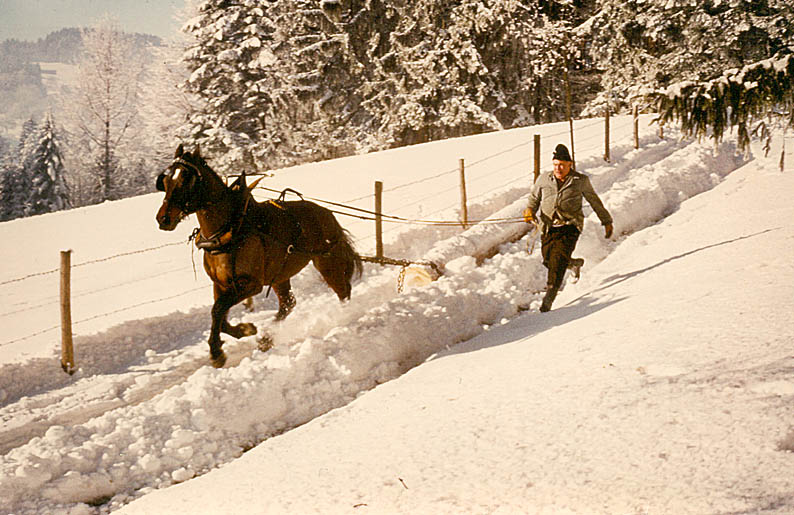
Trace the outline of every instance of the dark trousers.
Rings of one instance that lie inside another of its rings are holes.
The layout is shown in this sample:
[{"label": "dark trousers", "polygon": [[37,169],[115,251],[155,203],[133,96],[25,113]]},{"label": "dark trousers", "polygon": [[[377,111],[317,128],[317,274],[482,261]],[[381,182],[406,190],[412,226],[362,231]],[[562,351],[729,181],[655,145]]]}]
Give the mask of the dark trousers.
[{"label": "dark trousers", "polygon": [[580,235],[580,232],[575,225],[567,225],[560,227],[552,227],[541,237],[541,251],[544,265],[548,268],[547,286],[558,290],[561,285],[570,260]]}]

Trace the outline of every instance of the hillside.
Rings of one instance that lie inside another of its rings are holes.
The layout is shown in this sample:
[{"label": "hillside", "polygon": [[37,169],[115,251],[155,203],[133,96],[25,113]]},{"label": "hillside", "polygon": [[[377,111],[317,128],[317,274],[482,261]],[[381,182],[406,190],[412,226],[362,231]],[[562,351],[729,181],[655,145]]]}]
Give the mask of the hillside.
[{"label": "hillside", "polygon": [[[616,240],[605,241],[591,215],[576,253],[587,260],[583,281],[567,286],[550,314],[536,312],[545,276],[536,255],[527,255],[527,239],[504,245],[479,267],[466,253],[486,236],[482,225],[469,229],[404,226],[388,233],[386,255],[414,258],[441,254],[449,260],[441,280],[395,292],[397,270],[368,267],[349,304],[339,305],[310,268],[294,282],[299,307],[282,325],[272,325],[273,300],[258,298],[256,312],[232,314],[272,333],[276,346],[267,352],[257,351],[255,338],[225,342],[230,365],[217,371],[206,364],[209,290],[200,269],[195,279],[183,238],[194,224],[185,221],[178,234],[159,233],[153,219],[160,197],[155,195],[0,224],[0,238],[18,242],[0,279],[0,293],[12,302],[13,317],[4,312],[0,382],[1,506],[13,513],[113,510],[143,495],[128,511],[258,512],[403,512],[561,511],[584,512],[686,512],[759,510],[783,512],[792,507],[791,458],[791,331],[787,324],[794,273],[787,259],[794,237],[781,221],[790,218],[790,172],[780,174],[771,160],[738,158],[731,146],[658,138],[644,119],[640,150],[630,149],[630,120],[617,119],[611,164],[601,160],[602,125],[595,119],[577,122],[577,158],[616,219]],[[562,123],[442,142],[286,170],[265,182],[275,190],[290,186],[312,196],[371,208],[372,179],[386,183],[386,212],[425,219],[453,219],[457,214],[457,158],[465,157],[470,185],[470,218],[517,216],[526,201],[532,130],[543,134],[544,150],[567,137]],[[74,248],[75,275],[78,374],[68,377],[58,368],[57,331],[49,331],[53,274],[33,275],[56,266],[58,249]],[[362,253],[371,251],[371,222],[345,221]],[[186,480],[185,485],[146,496],[155,490]],[[521,315],[517,306],[528,302],[534,309]]]},{"label": "hillside", "polygon": [[[712,190],[683,203],[678,211],[659,223],[623,239],[613,253],[560,295],[558,307],[548,314],[530,313],[498,324],[473,339],[439,352],[419,367],[342,407],[256,447],[225,467],[175,487],[152,492],[120,511],[126,515],[185,512],[197,514],[358,513],[459,513],[670,514],[742,513],[785,514],[794,512],[794,374],[790,314],[794,305],[794,267],[788,258],[794,250],[794,230],[786,223],[794,211],[780,190],[792,191],[794,180],[791,170],[785,176],[754,161],[733,173]],[[487,284],[509,260],[510,252],[481,272]],[[762,206],[758,209],[737,211],[736,206]]]}]

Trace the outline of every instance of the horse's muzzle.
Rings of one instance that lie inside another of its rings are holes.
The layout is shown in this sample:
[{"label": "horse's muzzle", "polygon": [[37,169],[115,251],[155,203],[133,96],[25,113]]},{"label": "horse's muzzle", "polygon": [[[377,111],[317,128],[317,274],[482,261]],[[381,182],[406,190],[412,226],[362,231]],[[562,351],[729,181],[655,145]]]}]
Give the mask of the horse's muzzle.
[{"label": "horse's muzzle", "polygon": [[167,231],[173,231],[176,227],[183,217],[182,212],[170,209],[169,210],[167,205],[163,204],[157,214],[156,219],[160,230]]}]

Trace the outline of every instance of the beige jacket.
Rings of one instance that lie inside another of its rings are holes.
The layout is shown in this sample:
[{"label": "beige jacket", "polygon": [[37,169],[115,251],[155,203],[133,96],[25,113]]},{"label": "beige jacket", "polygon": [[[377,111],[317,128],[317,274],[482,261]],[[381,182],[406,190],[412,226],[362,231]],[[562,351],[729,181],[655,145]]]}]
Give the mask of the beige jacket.
[{"label": "beige jacket", "polygon": [[611,216],[594,190],[589,179],[586,175],[577,172],[571,171],[560,188],[552,172],[542,173],[534,184],[529,197],[529,207],[536,219],[540,221],[541,229],[544,233],[552,226],[555,213],[559,224],[576,225],[580,232],[584,229],[584,216],[582,208],[582,198],[586,199],[593,209],[603,225],[608,225],[614,223]]}]

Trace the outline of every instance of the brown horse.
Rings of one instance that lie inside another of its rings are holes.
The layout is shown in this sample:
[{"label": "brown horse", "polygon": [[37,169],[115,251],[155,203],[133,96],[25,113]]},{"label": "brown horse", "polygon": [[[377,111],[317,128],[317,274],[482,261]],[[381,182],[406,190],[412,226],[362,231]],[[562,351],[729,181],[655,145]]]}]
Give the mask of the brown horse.
[{"label": "brown horse", "polygon": [[260,203],[253,199],[251,191],[255,185],[247,187],[244,174],[229,186],[206,164],[198,148],[192,153],[185,152],[181,144],[176,151],[174,161],[157,179],[157,189],[166,193],[156,217],[160,230],[173,231],[179,222],[189,214],[196,213],[199,225],[196,236],[196,246],[204,250],[204,269],[214,284],[214,304],[212,310],[212,324],[209,342],[211,361],[214,367],[222,367],[226,360],[220,336],[221,331],[237,338],[256,334],[256,327],[248,322],[233,326],[226,321],[230,308],[245,299],[261,292],[264,286],[272,286],[280,302],[276,320],[284,319],[295,306],[295,299],[291,291],[290,279],[312,261],[324,280],[342,301],[349,299],[351,292],[351,280],[355,272],[361,274],[361,259],[354,249],[347,234],[329,210],[309,201],[271,201]]}]

